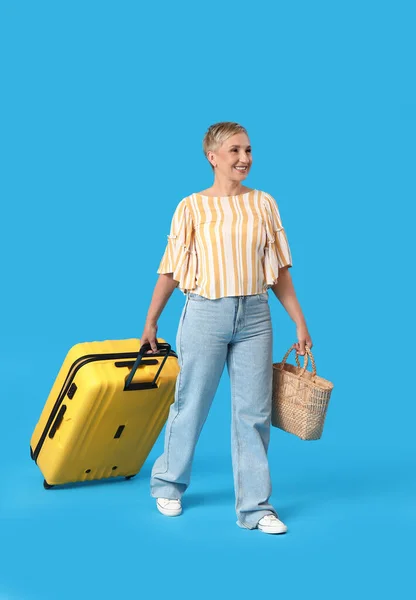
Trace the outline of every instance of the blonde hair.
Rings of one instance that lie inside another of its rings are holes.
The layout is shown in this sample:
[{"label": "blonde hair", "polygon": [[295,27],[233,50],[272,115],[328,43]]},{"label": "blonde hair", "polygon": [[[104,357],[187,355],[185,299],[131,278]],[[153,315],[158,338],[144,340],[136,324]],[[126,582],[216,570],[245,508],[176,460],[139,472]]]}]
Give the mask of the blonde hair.
[{"label": "blonde hair", "polygon": [[205,134],[203,141],[203,152],[213,170],[215,169],[207,157],[208,151],[216,152],[221,145],[230,137],[238,133],[246,133],[248,136],[247,130],[241,125],[235,122],[220,122],[210,126]]}]

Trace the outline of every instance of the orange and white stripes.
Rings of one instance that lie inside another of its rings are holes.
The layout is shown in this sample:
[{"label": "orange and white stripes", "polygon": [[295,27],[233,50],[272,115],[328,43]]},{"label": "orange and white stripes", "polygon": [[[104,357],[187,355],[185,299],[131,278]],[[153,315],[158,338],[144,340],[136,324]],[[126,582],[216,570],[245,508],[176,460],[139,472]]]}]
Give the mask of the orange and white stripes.
[{"label": "orange and white stripes", "polygon": [[241,296],[261,293],[277,281],[279,268],[292,265],[291,253],[276,202],[270,195],[258,190],[252,190],[244,194],[224,197],[210,197],[199,194],[193,194],[180,201],[172,218],[171,230],[165,252],[157,273],[172,273],[175,280],[179,281],[179,287],[183,292],[192,291],[211,299],[227,296]]}]

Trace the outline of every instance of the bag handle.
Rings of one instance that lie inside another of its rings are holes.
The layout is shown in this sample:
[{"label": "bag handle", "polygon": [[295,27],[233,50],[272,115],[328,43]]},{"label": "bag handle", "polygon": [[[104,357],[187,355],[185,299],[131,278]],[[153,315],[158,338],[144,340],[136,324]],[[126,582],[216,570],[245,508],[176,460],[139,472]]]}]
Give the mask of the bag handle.
[{"label": "bag handle", "polygon": [[125,383],[124,391],[131,391],[137,389],[150,389],[157,388],[156,381],[170,354],[171,350],[171,345],[168,343],[164,343],[156,341],[158,351],[150,356],[165,356],[154,378],[153,382],[149,383],[145,382],[138,384],[131,384],[132,380],[146,352],[151,349],[150,343],[143,344],[140,349],[136,360],[133,365],[131,372],[127,377]]},{"label": "bag handle", "polygon": [[[299,377],[302,377],[307,368],[309,357],[312,364],[312,376],[315,377],[316,375],[316,366],[313,355],[311,350],[307,344],[305,344],[305,348],[304,363],[302,370],[299,374]],[[295,348],[291,347],[286,353],[279,367],[282,371],[289,355]],[[301,368],[297,352],[295,356],[296,362],[298,367]]]}]

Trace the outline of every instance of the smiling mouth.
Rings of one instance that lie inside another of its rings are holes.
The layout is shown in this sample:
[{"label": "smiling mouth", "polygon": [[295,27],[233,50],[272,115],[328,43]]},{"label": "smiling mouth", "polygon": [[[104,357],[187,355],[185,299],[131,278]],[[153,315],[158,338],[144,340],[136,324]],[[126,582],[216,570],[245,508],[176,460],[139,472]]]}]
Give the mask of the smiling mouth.
[{"label": "smiling mouth", "polygon": [[235,167],[233,168],[240,172],[246,172],[248,168],[249,167]]}]

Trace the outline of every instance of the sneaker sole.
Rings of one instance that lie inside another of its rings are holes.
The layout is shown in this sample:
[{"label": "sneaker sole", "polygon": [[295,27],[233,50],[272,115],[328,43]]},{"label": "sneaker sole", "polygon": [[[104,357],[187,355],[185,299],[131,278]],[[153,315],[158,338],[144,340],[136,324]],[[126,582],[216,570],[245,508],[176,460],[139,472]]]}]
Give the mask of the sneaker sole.
[{"label": "sneaker sole", "polygon": [[161,512],[163,515],[168,516],[172,516],[170,517],[179,516],[181,513],[182,515],[182,508],[174,510],[170,509],[166,509],[160,506],[158,502],[156,502],[157,507],[160,513]]},{"label": "sneaker sole", "polygon": [[282,534],[287,532],[288,528],[286,527],[278,529],[277,529],[273,527],[268,527],[260,525],[258,525],[257,528],[261,531],[265,533],[272,534]]}]

